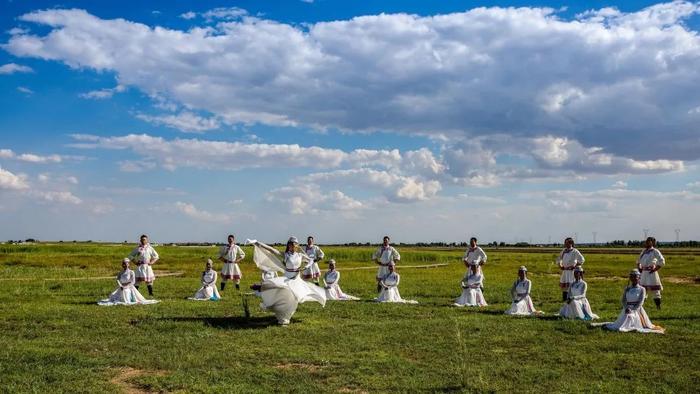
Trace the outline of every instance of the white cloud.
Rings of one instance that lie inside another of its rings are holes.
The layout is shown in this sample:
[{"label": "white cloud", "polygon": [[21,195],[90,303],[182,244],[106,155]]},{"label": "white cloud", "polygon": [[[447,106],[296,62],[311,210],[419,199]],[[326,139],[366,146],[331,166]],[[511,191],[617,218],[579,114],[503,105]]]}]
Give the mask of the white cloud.
[{"label": "white cloud", "polygon": [[192,204],[178,201],[174,204],[174,208],[185,215],[194,219],[207,222],[222,222],[224,223],[229,222],[232,220],[230,216],[226,214],[219,213],[215,214],[204,210],[199,209]]},{"label": "white cloud", "polygon": [[21,175],[17,175],[7,170],[5,170],[0,167],[0,190],[22,190],[30,188],[26,180],[26,176]]},{"label": "white cloud", "polygon": [[696,182],[691,182],[687,184],[687,187],[692,188],[700,188],[700,181],[694,181]]},{"label": "white cloud", "polygon": [[[80,10],[43,10],[20,16],[22,22],[46,25],[51,29],[46,35],[16,32],[3,47],[15,56],[59,60],[72,67],[116,72],[119,82],[168,99],[194,111],[206,111],[228,123],[260,123],[360,131],[384,130],[436,136],[483,136],[498,133],[527,138],[549,135],[580,142],[581,146],[599,146],[608,154],[641,163],[660,160],[694,160],[700,158],[700,143],[695,135],[700,119],[688,110],[699,106],[700,94],[700,37],[683,22],[698,11],[697,3],[672,2],[629,13],[611,9],[593,10],[573,20],[563,20],[554,10],[537,8],[476,8],[466,12],[431,16],[386,14],[297,26],[249,17],[239,8],[216,9],[201,15],[220,22],[183,31],[149,26],[121,19],[103,20]],[[664,130],[664,138],[658,139],[658,130]]]},{"label": "white cloud", "polygon": [[8,63],[0,66],[0,75],[9,75],[17,73],[30,73],[34,70],[30,67],[13,63]]},{"label": "white cloud", "polygon": [[28,88],[23,86],[20,86],[15,89],[21,93],[23,93],[28,96],[34,94],[34,91]]},{"label": "white cloud", "polygon": [[348,196],[338,190],[334,190],[329,192],[322,192],[317,185],[308,185],[304,186],[286,186],[272,190],[265,195],[265,199],[269,202],[279,202],[284,204],[291,213],[296,215],[313,214],[317,214],[323,211],[327,211],[335,213],[348,214],[366,207],[363,203]]},{"label": "white cloud", "polygon": [[180,15],[180,18],[187,20],[190,20],[196,18],[197,14],[191,10]]},{"label": "white cloud", "polygon": [[76,205],[80,205],[83,201],[79,198],[68,191],[43,191],[33,190],[29,192],[30,196],[42,201],[50,203],[54,203]]},{"label": "white cloud", "polygon": [[162,125],[168,127],[177,129],[184,132],[189,132],[198,133],[219,128],[221,123],[214,117],[208,118],[202,117],[190,112],[183,112],[175,115],[164,115],[154,116],[143,114],[137,114],[136,117],[144,121],[157,125]]},{"label": "white cloud", "polygon": [[146,171],[154,169],[157,165],[155,163],[147,161],[138,161],[127,160],[118,162],[119,168],[122,172],[130,172],[137,173]]},{"label": "white cloud", "polygon": [[8,159],[12,159],[25,162],[32,163],[40,164],[55,163],[59,163],[63,161],[63,157],[59,155],[55,154],[47,155],[43,156],[30,153],[17,154],[9,149],[0,149],[0,158]]},{"label": "white cloud", "polygon": [[628,185],[626,182],[619,180],[621,181],[616,181],[612,186],[613,189],[626,189]]},{"label": "white cloud", "polygon": [[84,93],[79,94],[79,97],[87,99],[101,100],[110,98],[116,93],[120,93],[125,91],[126,87],[123,85],[118,85],[113,88],[108,88],[97,90],[91,91]]}]

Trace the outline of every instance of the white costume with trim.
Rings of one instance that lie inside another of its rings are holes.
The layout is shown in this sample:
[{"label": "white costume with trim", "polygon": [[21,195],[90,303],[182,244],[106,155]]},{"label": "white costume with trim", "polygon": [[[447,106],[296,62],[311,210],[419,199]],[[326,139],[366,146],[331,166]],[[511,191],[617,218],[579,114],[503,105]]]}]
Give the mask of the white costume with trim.
[{"label": "white costume with trim", "polygon": [[104,299],[98,302],[98,305],[104,306],[123,305],[151,304],[158,303],[158,300],[146,300],[135,287],[135,273],[130,269],[125,269],[117,275],[117,282],[118,286],[116,290],[110,294],[109,299]]}]

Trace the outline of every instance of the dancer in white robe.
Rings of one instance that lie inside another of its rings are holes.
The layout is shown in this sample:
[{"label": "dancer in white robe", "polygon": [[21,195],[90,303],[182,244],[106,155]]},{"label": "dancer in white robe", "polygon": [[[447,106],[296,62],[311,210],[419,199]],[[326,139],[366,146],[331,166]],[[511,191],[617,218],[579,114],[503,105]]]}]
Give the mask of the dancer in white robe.
[{"label": "dancer in white robe", "polygon": [[207,301],[205,300],[217,301],[221,299],[221,298],[216,285],[217,277],[217,272],[213,268],[213,260],[207,259],[206,268],[202,273],[201,280],[202,287],[196,292],[194,296],[189,298],[190,300]]},{"label": "dancer in white robe", "polygon": [[223,262],[221,274],[221,291],[225,290],[226,282],[229,280],[234,280],[236,289],[240,291],[240,280],[242,277],[242,273],[239,264],[245,257],[245,253],[239,245],[235,244],[235,235],[228,235],[227,239],[228,244],[221,247],[219,253],[219,260]]},{"label": "dancer in white robe", "polygon": [[138,289],[141,283],[146,283],[149,295],[153,297],[153,283],[155,279],[155,275],[151,265],[155,264],[159,259],[159,255],[151,245],[150,245],[148,236],[144,234],[140,236],[140,245],[134,249],[129,256],[129,260],[135,260],[138,266],[135,273],[136,277],[136,283],[135,288]]},{"label": "dancer in white robe", "polygon": [[382,289],[375,301],[379,302],[402,303],[417,304],[418,302],[414,300],[406,300],[401,298],[398,288],[400,281],[400,275],[395,270],[395,264],[392,260],[387,267],[388,273],[384,276],[380,282]]},{"label": "dancer in white robe", "polygon": [[359,300],[359,298],[344,293],[341,289],[339,285],[340,276],[340,272],[336,270],[336,263],[334,259],[328,260],[329,269],[323,276],[324,285],[326,292],[326,298],[329,300],[339,300],[343,301],[352,300]]},{"label": "dancer in white robe", "polygon": [[625,289],[621,297],[622,310],[615,322],[609,323],[601,323],[603,327],[609,330],[624,332],[635,331],[643,333],[665,333],[664,328],[654,325],[650,320],[643,307],[643,304],[646,297],[646,291],[644,287],[640,285],[640,273],[637,269],[630,271],[630,283]]},{"label": "dancer in white robe", "polygon": [[574,246],[574,241],[570,236],[564,240],[565,247],[561,252],[557,260],[557,263],[562,271],[560,279],[560,286],[562,293],[562,301],[568,301],[568,293],[570,285],[574,282],[573,270],[577,267],[582,265],[585,260],[583,256]]},{"label": "dancer in white robe", "polygon": [[454,305],[459,307],[468,306],[474,306],[483,307],[487,305],[482,292],[483,276],[479,271],[479,262],[474,259],[470,265],[470,270],[466,273],[461,282],[462,292],[461,296],[455,301]]},{"label": "dancer in white robe", "polygon": [[575,282],[570,285],[567,302],[560,309],[559,315],[565,318],[571,319],[594,320],[600,318],[592,312],[591,308],[586,296],[587,288],[587,284],[583,279],[584,272],[581,266],[574,269]]},{"label": "dancer in white robe", "polygon": [[261,307],[274,313],[280,325],[288,325],[299,304],[310,301],[318,302],[325,307],[326,297],[324,289],[311,283],[305,282],[300,276],[300,272],[303,268],[302,263],[310,264],[311,260],[300,250],[296,237],[290,237],[287,243],[285,252],[281,253],[276,249],[255,240],[247,240],[246,243],[254,245],[254,253],[253,260],[260,270],[264,272],[282,272],[284,276],[264,279],[260,284],[250,286],[262,300]]},{"label": "dancer in white robe", "polygon": [[389,272],[388,267],[390,263],[395,263],[401,259],[400,255],[397,250],[390,245],[390,236],[384,236],[382,245],[376,250],[372,256],[372,260],[379,266],[376,277],[377,283],[377,293],[381,292],[383,289],[381,282],[388,273]]},{"label": "dancer in white robe", "polygon": [[98,302],[98,305],[104,306],[125,305],[133,305],[142,304],[142,305],[158,303],[158,300],[146,300],[135,287],[135,273],[129,267],[130,260],[126,257],[122,262],[122,266],[123,270],[116,277],[118,287],[115,291],[111,293],[108,299],[104,299]]},{"label": "dancer in white robe", "polygon": [[305,253],[312,261],[308,268],[304,269],[303,274],[303,279],[309,281],[313,281],[317,285],[319,285],[319,279],[321,272],[318,264],[325,256],[325,255],[321,248],[314,244],[314,236],[307,236],[307,243],[303,249]]},{"label": "dancer in white robe", "polygon": [[529,316],[542,314],[542,312],[536,310],[533,303],[530,295],[532,286],[530,281],[527,277],[527,269],[524,265],[519,268],[518,274],[519,278],[513,283],[511,290],[512,303],[510,308],[504,313],[510,315],[518,315]]},{"label": "dancer in white robe", "polygon": [[476,263],[478,269],[478,273],[483,277],[482,266],[487,262],[487,256],[483,249],[477,245],[477,238],[473,237],[470,240],[470,246],[465,252],[463,259],[463,261],[469,273],[472,263]]},{"label": "dancer in white robe", "polygon": [[637,260],[637,267],[641,274],[640,284],[645,288],[647,296],[649,293],[653,294],[653,298],[657,309],[661,309],[661,292],[663,288],[658,272],[665,264],[665,259],[661,253],[656,247],[656,239],[653,237],[648,237],[645,242],[645,248],[640,254]]}]

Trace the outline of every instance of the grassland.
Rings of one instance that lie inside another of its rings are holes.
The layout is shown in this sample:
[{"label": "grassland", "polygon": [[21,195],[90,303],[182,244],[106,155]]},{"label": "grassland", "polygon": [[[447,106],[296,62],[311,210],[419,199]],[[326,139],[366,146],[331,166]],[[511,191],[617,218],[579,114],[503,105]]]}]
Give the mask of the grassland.
[{"label": "grassland", "polygon": [[[367,301],[301,305],[289,327],[276,327],[274,317],[258,309],[256,299],[251,299],[251,318],[243,317],[242,297],[228,287],[221,302],[196,302],[183,299],[195,292],[205,258],[215,254],[215,247],[160,247],[161,260],[155,267],[158,271],[181,272],[181,276],[163,277],[155,281],[155,294],[161,304],[132,307],[98,307],[95,302],[111,293],[120,260],[130,251],[130,246],[86,244],[0,245],[0,392],[27,392],[311,392],[698,392],[700,373],[696,367],[700,356],[700,256],[697,249],[667,253],[667,266],[661,272],[665,288],[663,309],[658,312],[650,301],[646,308],[653,322],[667,328],[667,335],[622,334],[602,331],[583,322],[562,321],[553,316],[561,306],[554,250],[490,250],[485,272],[485,297],[491,306],[478,310],[449,307],[459,292],[458,283],[462,275],[461,250],[402,248],[402,265],[448,264],[431,270],[400,268],[402,296],[420,301],[419,305],[380,305]],[[614,320],[619,312],[619,298],[636,256],[619,251],[583,251],[592,309],[606,321]],[[324,247],[327,257],[337,259],[342,275],[341,285],[346,292],[368,300],[375,296],[374,270],[352,269],[369,265],[372,248]],[[535,305],[547,314],[541,318],[515,318],[502,315],[509,303],[508,290],[521,263],[529,267]],[[243,266],[243,288],[260,278],[249,256]]]}]

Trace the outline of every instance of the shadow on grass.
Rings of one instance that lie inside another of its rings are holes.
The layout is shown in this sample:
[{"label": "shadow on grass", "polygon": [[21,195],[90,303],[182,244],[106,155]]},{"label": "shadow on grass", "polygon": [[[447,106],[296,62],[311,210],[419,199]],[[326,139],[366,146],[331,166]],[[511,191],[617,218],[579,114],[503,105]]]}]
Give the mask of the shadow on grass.
[{"label": "shadow on grass", "polygon": [[[155,318],[151,320],[160,321],[187,322],[200,322],[206,326],[215,328],[231,330],[240,329],[260,329],[278,325],[276,318],[274,316],[256,317],[247,318],[242,316],[234,316],[230,317],[175,317]],[[293,318],[292,323],[299,323],[300,321]]]}]

